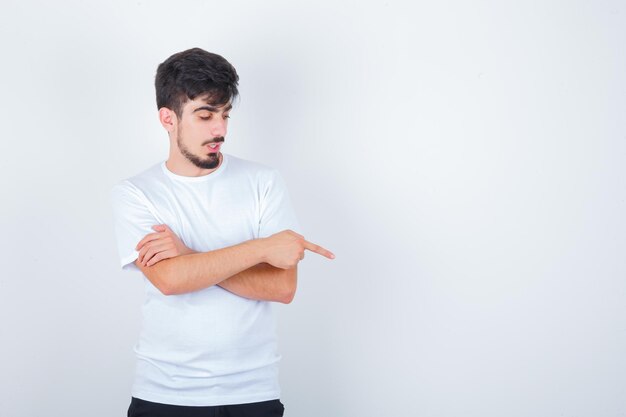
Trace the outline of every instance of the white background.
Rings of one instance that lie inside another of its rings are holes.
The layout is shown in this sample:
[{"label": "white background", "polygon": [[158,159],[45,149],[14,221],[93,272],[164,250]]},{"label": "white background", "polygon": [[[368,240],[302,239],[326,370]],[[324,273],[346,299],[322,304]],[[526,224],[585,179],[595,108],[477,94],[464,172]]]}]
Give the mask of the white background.
[{"label": "white background", "polygon": [[119,270],[108,198],[111,185],[166,158],[167,139],[157,120],[153,81],[157,65],[173,53],[196,46],[224,55],[240,72],[241,100],[233,112],[224,152],[277,167],[287,181],[306,236],[338,254],[333,262],[309,254],[301,267],[299,291],[292,305],[279,306],[283,399],[290,417],[327,416],[626,416],[626,167],[626,6],[624,1],[518,1],[514,2],[310,1],[3,1],[0,16],[0,158],[2,201],[0,208],[0,413],[4,416],[123,416],[129,403],[134,361],[132,349],[139,331],[142,285]]}]

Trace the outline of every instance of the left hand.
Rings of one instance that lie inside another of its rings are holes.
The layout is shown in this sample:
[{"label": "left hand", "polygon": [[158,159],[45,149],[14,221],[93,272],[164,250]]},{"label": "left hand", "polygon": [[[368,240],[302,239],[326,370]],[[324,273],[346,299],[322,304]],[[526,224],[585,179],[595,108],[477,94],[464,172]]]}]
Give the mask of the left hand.
[{"label": "left hand", "polygon": [[138,258],[139,262],[145,266],[151,266],[162,260],[195,252],[184,245],[184,244],[177,235],[173,233],[171,229],[166,224],[156,225],[151,228],[157,233],[151,233],[145,236],[137,245],[136,249],[139,253]]}]

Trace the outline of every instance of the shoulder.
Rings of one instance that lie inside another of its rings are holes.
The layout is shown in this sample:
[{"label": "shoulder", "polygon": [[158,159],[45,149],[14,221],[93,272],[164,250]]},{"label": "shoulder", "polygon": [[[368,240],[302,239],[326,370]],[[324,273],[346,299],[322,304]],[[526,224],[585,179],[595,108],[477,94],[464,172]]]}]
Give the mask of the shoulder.
[{"label": "shoulder", "polygon": [[275,171],[275,169],[264,164],[258,162],[245,159],[228,154],[226,156],[228,159],[228,165],[230,169],[238,171],[243,171],[251,173],[268,172]]},{"label": "shoulder", "polygon": [[247,177],[255,179],[259,182],[273,181],[279,174],[277,169],[261,163],[237,157],[231,155],[227,155],[228,161],[228,170],[233,174],[243,175]]},{"label": "shoulder", "polygon": [[120,181],[112,187],[110,194],[113,200],[126,197],[139,197],[143,196],[145,190],[149,190],[159,184],[163,183],[164,177],[162,166],[162,161],[135,175]]}]

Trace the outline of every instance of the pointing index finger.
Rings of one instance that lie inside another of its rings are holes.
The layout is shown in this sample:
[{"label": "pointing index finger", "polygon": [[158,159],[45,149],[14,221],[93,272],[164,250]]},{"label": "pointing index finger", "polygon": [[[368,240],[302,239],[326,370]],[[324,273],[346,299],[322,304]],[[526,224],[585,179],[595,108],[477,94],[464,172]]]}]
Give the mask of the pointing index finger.
[{"label": "pointing index finger", "polygon": [[308,241],[304,240],[304,248],[308,250],[328,258],[330,259],[334,259],[336,257],[333,253],[326,249],[318,245]]}]

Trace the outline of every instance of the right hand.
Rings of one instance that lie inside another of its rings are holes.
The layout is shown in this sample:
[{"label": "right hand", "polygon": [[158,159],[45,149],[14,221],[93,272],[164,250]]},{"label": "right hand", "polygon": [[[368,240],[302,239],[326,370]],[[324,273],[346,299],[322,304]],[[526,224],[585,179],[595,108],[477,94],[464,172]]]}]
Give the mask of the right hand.
[{"label": "right hand", "polygon": [[265,262],[282,269],[289,269],[295,267],[304,257],[304,251],[308,250],[326,257],[329,259],[335,259],[335,254],[320,246],[305,240],[303,236],[290,230],[285,230],[268,237],[264,239],[265,247]]},{"label": "right hand", "polygon": [[162,260],[195,252],[186,246],[178,236],[165,224],[152,226],[152,228],[156,232],[147,235],[137,244],[136,249],[138,252],[138,261],[145,266],[152,266]]}]

